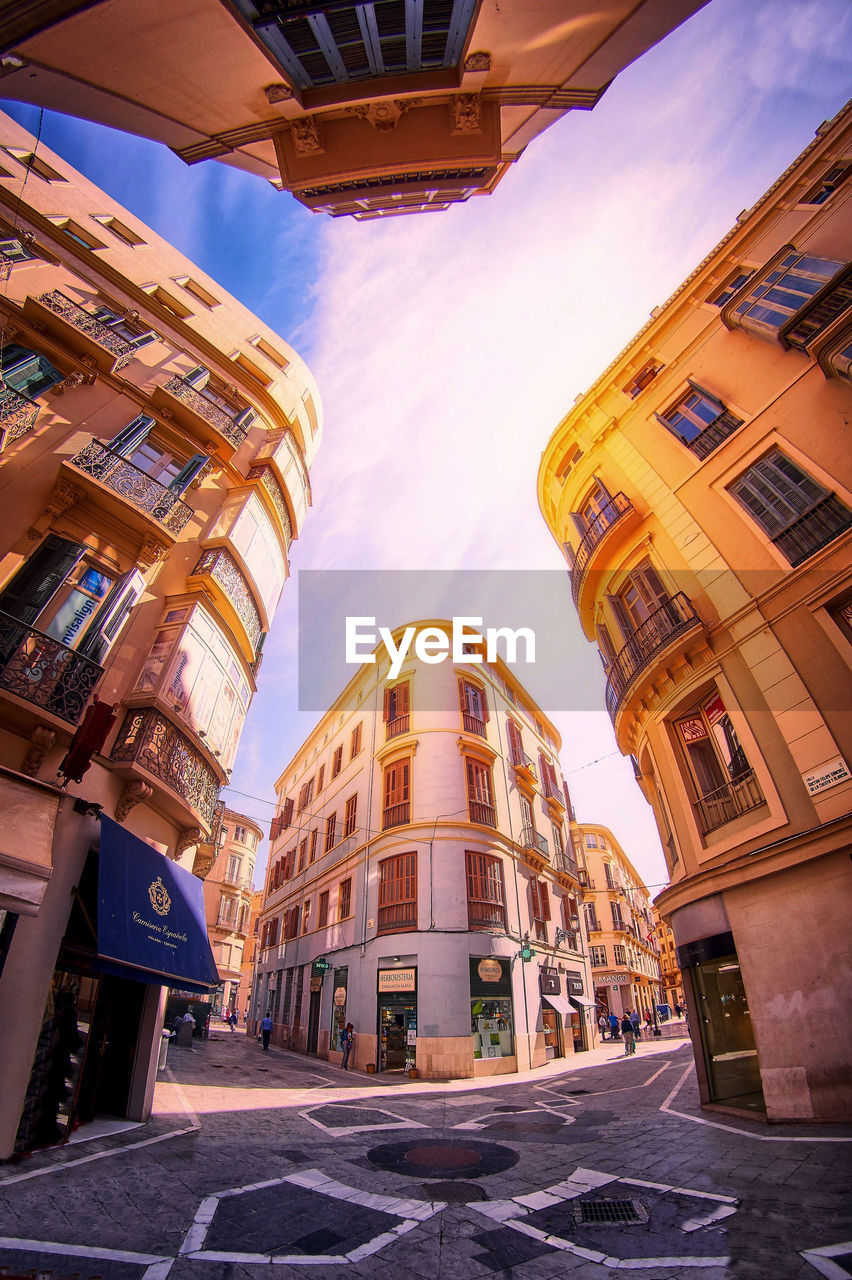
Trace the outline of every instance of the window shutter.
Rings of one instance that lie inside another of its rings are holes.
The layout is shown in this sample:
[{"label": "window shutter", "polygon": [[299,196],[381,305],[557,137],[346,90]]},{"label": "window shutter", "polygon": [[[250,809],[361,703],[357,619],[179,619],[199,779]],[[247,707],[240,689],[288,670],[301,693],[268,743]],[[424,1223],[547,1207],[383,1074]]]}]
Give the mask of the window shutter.
[{"label": "window shutter", "polygon": [[482,717],[486,724],[489,720],[489,708],[486,690],[483,688],[479,690],[480,701],[482,710]]},{"label": "window shutter", "polygon": [[399,717],[409,713],[409,684],[406,682],[397,687],[397,704],[395,708],[396,716]]},{"label": "window shutter", "polygon": [[538,885],[539,898],[542,912],[541,918],[545,921],[551,921],[551,911],[548,886],[545,882],[540,882]]},{"label": "window shutter", "polygon": [[192,456],[171,482],[168,487],[170,491],[179,495],[183,493],[202,470],[208,461],[208,454],[198,453]]},{"label": "window shutter", "polygon": [[1,356],[3,381],[6,385],[29,399],[35,399],[64,378],[43,355],[15,344],[8,344],[3,348]]},{"label": "window shutter", "polygon": [[107,448],[112,449],[113,453],[120,453],[123,458],[128,458],[140,445],[150,431],[154,424],[154,419],[148,417],[147,413],[140,413],[109,441]]},{"label": "window shutter", "polygon": [[0,594],[0,610],[29,625],[34,623],[43,609],[84,554],[85,547],[50,533],[23,565]]},{"label": "window shutter", "polygon": [[536,880],[530,880],[529,885],[529,893],[531,908],[531,917],[533,921],[541,919],[538,886]]},{"label": "window shutter", "polygon": [[252,408],[246,408],[234,418],[235,425],[248,430],[257,419],[257,414]]},{"label": "window shutter", "polygon": [[466,683],[463,678],[459,677],[458,682],[459,698],[460,708],[463,713],[467,711],[466,687]]},{"label": "window shutter", "polygon": [[383,703],[383,720],[386,724],[390,718],[391,690],[386,688],[384,692]]},{"label": "window shutter", "polygon": [[522,757],[523,753],[521,733],[518,726],[510,717],[507,721],[507,727],[510,750],[511,754],[519,761]]}]

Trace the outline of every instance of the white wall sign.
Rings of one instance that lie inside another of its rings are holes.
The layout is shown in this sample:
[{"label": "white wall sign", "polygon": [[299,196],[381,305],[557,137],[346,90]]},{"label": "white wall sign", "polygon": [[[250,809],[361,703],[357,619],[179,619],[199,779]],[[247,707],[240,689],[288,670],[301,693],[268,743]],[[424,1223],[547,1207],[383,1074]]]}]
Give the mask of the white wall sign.
[{"label": "white wall sign", "polygon": [[416,990],[416,970],[412,968],[406,969],[378,970],[378,992],[407,992]]},{"label": "white wall sign", "polygon": [[848,766],[842,757],[838,757],[820,766],[821,767],[802,776],[810,795],[816,795],[852,777]]}]

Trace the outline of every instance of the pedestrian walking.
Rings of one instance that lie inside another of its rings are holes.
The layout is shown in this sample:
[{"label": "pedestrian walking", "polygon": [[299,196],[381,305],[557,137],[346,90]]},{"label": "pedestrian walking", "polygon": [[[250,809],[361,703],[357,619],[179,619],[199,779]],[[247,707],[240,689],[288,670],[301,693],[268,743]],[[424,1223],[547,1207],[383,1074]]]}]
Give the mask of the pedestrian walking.
[{"label": "pedestrian walking", "polygon": [[608,1026],[608,1021],[605,1014],[601,1013],[601,1014],[598,1020],[598,1024],[600,1029],[601,1039],[605,1039],[606,1033]]},{"label": "pedestrian walking", "polygon": [[270,1038],[273,1027],[273,1021],[268,1012],[260,1023],[260,1028],[262,1040],[262,1046],[264,1051],[268,1051]]},{"label": "pedestrian walking", "polygon": [[237,1023],[237,1016],[235,1010],[229,1010],[227,1020],[232,1034],[234,1033]]},{"label": "pedestrian walking", "polygon": [[614,1013],[610,1013],[609,1018],[610,1034],[611,1040],[617,1040],[619,1033],[619,1021],[617,1015]]},{"label": "pedestrian walking", "polygon": [[625,1012],[621,1022],[621,1031],[625,1046],[625,1056],[629,1056],[635,1054],[635,1034],[633,1024],[628,1012]]},{"label": "pedestrian walking", "polygon": [[343,1055],[342,1066],[344,1070],[348,1070],[348,1064],[350,1056],[354,1043],[355,1034],[353,1024],[349,1021],[340,1033],[340,1042]]},{"label": "pedestrian walking", "polygon": [[641,1023],[640,1016],[637,1010],[629,1011],[628,1012],[633,1029],[635,1038],[638,1040],[641,1036]]}]

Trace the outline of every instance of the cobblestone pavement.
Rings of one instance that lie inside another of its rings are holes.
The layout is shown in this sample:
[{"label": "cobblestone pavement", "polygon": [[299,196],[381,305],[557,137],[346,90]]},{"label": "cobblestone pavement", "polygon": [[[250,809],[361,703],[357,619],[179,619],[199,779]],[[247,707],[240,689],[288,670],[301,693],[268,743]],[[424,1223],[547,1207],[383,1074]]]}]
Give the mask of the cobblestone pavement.
[{"label": "cobblestone pavement", "polygon": [[191,1050],[171,1049],[150,1122],[0,1166],[0,1275],[50,1280],[282,1280],[286,1277],[454,1280],[458,1277],[598,1280],[629,1269],[650,1280],[700,1276],[710,1280],[782,1280],[852,1276],[851,1127],[767,1125],[700,1111],[690,1048],[682,1039],[642,1041],[636,1057],[625,1058],[617,1042],[530,1073],[484,1081],[416,1082],[348,1073],[274,1047],[267,1054],[243,1035],[218,1032]]}]

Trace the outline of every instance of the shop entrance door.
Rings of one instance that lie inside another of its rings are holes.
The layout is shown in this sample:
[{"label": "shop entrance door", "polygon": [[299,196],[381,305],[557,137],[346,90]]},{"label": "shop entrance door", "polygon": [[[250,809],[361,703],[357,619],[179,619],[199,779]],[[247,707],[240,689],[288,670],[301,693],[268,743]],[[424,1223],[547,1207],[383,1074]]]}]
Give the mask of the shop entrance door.
[{"label": "shop entrance door", "polygon": [[758,1058],[743,979],[736,955],[697,964],[691,968],[699,1014],[699,1030],[707,1071],[711,1101],[724,1102],[746,1109],[764,1112],[765,1108]]},{"label": "shop entrance door", "polygon": [[380,1060],[379,1069],[383,1071],[404,1070],[416,1067],[416,1038],[417,1012],[416,1003],[412,1000],[407,1000],[382,998],[379,1005],[379,1030]]},{"label": "shop entrance door", "polygon": [[311,990],[310,995],[310,1001],[308,1023],[306,1052],[313,1055],[317,1054],[319,1021],[321,1000],[321,990]]},{"label": "shop entrance door", "polygon": [[81,1078],[78,1099],[78,1115],[80,1122],[88,1122],[98,1114],[125,1117],[127,1110],[138,1037],[147,987],[143,983],[110,975],[102,975],[89,1033],[89,1041]]},{"label": "shop entrance door", "polygon": [[543,1005],[542,1014],[546,1054],[546,1060],[564,1057],[564,1053],[559,1023],[559,1017],[556,1011]]}]

